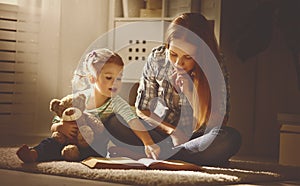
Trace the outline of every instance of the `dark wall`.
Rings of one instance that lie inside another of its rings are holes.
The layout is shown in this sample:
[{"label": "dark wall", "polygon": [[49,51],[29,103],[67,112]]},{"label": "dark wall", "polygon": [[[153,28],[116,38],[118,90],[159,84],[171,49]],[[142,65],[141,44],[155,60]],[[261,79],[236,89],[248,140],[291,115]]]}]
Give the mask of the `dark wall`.
[{"label": "dark wall", "polygon": [[[271,1],[247,0],[227,0],[222,2],[221,27],[221,36],[220,45],[223,52],[230,75],[231,95],[231,108],[230,125],[236,127],[241,133],[244,140],[239,155],[252,155],[263,156],[271,158],[278,158],[279,148],[279,134],[280,124],[277,120],[277,113],[300,113],[300,90],[298,86],[296,65],[291,51],[287,43],[283,31],[277,24],[276,14],[272,13],[274,6],[264,6],[261,2],[273,2]],[[287,3],[294,3],[295,1],[284,0]],[[279,3],[284,1],[272,1]]]}]

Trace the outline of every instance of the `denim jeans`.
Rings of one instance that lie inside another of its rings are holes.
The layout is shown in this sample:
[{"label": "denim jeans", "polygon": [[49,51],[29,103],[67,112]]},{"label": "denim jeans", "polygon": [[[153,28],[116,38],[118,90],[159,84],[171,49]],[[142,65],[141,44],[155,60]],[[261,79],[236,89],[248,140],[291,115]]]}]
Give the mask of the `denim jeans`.
[{"label": "denim jeans", "polygon": [[[229,158],[236,154],[240,148],[241,142],[241,136],[239,132],[235,129],[231,127],[226,126],[222,126],[221,128],[216,127],[212,129],[205,133],[204,130],[200,130],[194,133],[189,141],[179,146],[174,147],[172,141],[170,137],[155,129],[152,129],[149,124],[141,120],[144,124],[150,135],[156,144],[160,145],[161,151],[159,158],[162,159],[175,159],[193,163],[200,165],[219,165],[227,162]],[[111,141],[117,146],[128,148],[128,149],[137,153],[144,153],[144,149],[143,144],[140,140],[129,127],[127,123],[118,117],[113,116],[106,122],[105,126],[108,131]]]}]

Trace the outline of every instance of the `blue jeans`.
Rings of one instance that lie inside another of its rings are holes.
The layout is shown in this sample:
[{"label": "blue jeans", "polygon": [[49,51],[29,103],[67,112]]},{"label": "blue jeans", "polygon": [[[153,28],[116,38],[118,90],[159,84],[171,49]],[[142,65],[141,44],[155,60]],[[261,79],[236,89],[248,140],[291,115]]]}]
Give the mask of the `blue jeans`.
[{"label": "blue jeans", "polygon": [[200,165],[220,165],[228,162],[229,158],[237,153],[240,147],[241,143],[241,136],[239,132],[235,129],[231,127],[226,126],[222,126],[221,128],[216,127],[211,129],[208,133],[200,135],[196,133],[196,134],[192,136],[191,140],[179,146],[179,151],[175,155],[170,158],[173,159],[177,159],[193,163]]},{"label": "blue jeans", "polygon": [[[219,165],[228,162],[229,158],[236,154],[240,148],[241,142],[241,136],[239,132],[235,129],[231,127],[226,126],[222,126],[219,130],[216,126],[216,128],[212,128],[209,132],[205,133],[203,129],[193,133],[191,139],[187,142],[177,147],[174,147],[171,138],[165,134],[161,132],[156,129],[151,129],[151,126],[147,123],[141,120],[144,124],[153,140],[161,147],[160,159],[175,159],[193,163],[200,165]],[[110,138],[115,145],[127,148],[132,151],[139,153],[144,153],[144,149],[143,144],[140,140],[129,127],[124,120],[120,119],[120,117],[113,116],[106,122],[105,126],[110,134]]]},{"label": "blue jeans", "polygon": [[[47,138],[43,140],[36,146],[32,148],[36,150],[38,154],[37,162],[41,162],[60,160],[63,160],[61,153],[62,150],[65,145],[59,143],[53,138]],[[107,152],[107,143],[99,143],[99,139],[97,143],[97,151],[93,150],[95,149],[89,146],[84,148],[79,148],[80,156],[80,160],[82,160],[88,157],[93,156],[106,156]],[[91,146],[96,147],[96,144]]]}]

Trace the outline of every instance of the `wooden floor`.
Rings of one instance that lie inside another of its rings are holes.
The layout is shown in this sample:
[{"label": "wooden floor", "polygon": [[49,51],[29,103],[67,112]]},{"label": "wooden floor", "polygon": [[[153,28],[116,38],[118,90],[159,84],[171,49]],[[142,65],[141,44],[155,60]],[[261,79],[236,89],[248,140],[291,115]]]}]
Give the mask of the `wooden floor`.
[{"label": "wooden floor", "polygon": [[261,183],[245,184],[240,184],[230,185],[233,186],[298,186],[300,185],[300,181],[282,181],[278,182],[265,182]]},{"label": "wooden floor", "polygon": [[[227,185],[230,186],[300,186],[300,177],[297,179],[290,180],[271,182],[251,183],[243,184],[239,184]],[[251,161],[255,162],[272,163],[277,164],[278,162],[278,160],[273,158],[263,157],[244,156],[235,156],[231,158],[237,160]]]},{"label": "wooden floor", "polygon": [[59,176],[47,175],[43,174],[27,173],[18,171],[6,170],[0,169],[0,185],[3,186],[57,186],[100,186],[98,185],[105,186],[124,186],[124,184],[120,184],[105,182],[89,180],[74,178],[65,177]]}]

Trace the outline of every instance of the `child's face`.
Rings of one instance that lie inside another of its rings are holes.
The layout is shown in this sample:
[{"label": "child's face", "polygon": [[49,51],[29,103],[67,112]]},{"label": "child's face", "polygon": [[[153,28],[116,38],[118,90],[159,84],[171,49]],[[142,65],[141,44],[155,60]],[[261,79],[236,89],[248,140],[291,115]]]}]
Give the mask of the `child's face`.
[{"label": "child's face", "polygon": [[121,87],[121,83],[122,73],[123,67],[115,64],[109,63],[107,63],[102,67],[101,72],[97,78],[97,79],[95,82],[95,87],[97,91],[101,94],[106,97],[111,97],[115,95],[120,91]]}]

